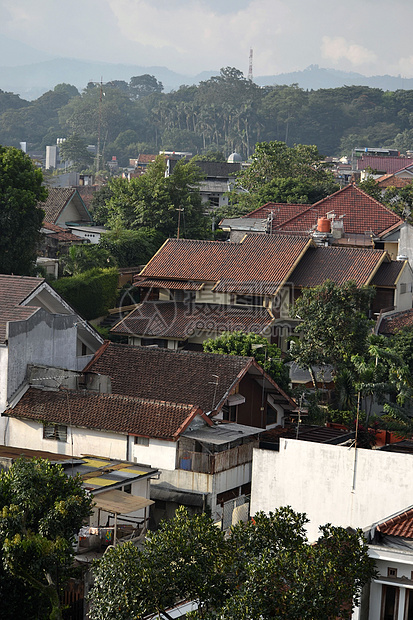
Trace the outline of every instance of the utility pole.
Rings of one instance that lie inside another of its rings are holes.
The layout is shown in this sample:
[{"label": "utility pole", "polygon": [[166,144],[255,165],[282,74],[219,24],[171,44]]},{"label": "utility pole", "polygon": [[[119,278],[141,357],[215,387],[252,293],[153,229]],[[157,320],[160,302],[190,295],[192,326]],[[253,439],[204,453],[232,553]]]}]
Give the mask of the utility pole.
[{"label": "utility pole", "polygon": [[253,50],[254,49],[250,48],[249,57],[249,65],[248,76],[248,80],[251,81],[253,80]]},{"label": "utility pole", "polygon": [[178,241],[180,237],[180,224],[181,212],[185,210],[181,207],[176,209],[178,212],[178,223],[177,236]]}]

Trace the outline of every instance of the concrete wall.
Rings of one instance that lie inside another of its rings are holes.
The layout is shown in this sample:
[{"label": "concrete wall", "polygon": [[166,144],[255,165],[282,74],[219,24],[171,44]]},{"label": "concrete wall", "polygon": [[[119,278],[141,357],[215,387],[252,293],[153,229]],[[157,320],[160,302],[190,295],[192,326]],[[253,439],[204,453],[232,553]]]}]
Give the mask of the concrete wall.
[{"label": "concrete wall", "polygon": [[[403,270],[396,288],[395,297],[395,309],[398,311],[403,311],[412,308],[412,271],[408,263]],[[401,292],[402,284],[404,285],[405,292]]]},{"label": "concrete wall", "polygon": [[176,442],[157,440],[159,439],[149,439],[149,447],[134,443],[134,437],[129,437],[131,461],[147,465],[151,467],[160,468],[168,470],[175,470],[176,450],[177,446]]},{"label": "concrete wall", "polygon": [[[12,418],[3,418],[4,428],[2,438],[4,445],[35,450],[42,450],[58,454],[79,456],[83,454],[96,455],[116,459],[126,459],[126,436],[114,433],[73,427],[68,429],[66,442],[43,438],[43,425],[36,421],[24,420]],[[73,438],[73,450],[72,447],[72,436]]]},{"label": "concrete wall", "polygon": [[11,396],[25,380],[27,364],[36,363],[76,370],[78,366],[76,352],[77,329],[74,325],[77,316],[63,315],[52,315],[40,308],[29,320],[9,323],[8,354],[8,378],[7,397]]},{"label": "concrete wall", "polygon": [[408,257],[410,265],[413,267],[413,228],[410,224],[404,223],[400,229],[400,235],[398,253],[399,255],[403,255]]},{"label": "concrete wall", "polygon": [[8,372],[7,374],[8,362],[8,347],[6,346],[0,345],[0,414],[6,408],[7,404],[7,380]]},{"label": "concrete wall", "polygon": [[413,494],[413,455],[398,454],[376,450],[352,449],[344,447],[280,438],[280,451],[255,449],[253,455],[251,513],[261,510],[268,512],[282,506],[289,505],[296,511],[305,512],[310,520],[307,528],[310,540],[318,538],[318,526],[329,522],[338,526],[366,527],[411,505]]}]

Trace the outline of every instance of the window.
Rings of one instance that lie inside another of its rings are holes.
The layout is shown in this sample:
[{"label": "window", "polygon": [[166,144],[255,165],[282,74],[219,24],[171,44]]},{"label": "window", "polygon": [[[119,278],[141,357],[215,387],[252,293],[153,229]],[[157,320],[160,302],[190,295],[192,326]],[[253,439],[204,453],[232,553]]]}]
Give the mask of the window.
[{"label": "window", "polygon": [[46,424],[43,428],[43,438],[48,439],[65,442],[67,441],[67,426],[55,424]]},{"label": "window", "polygon": [[144,437],[135,436],[134,441],[135,444],[147,447],[149,446],[149,439],[150,438]]},{"label": "window", "polygon": [[382,585],[382,599],[380,620],[396,620],[398,615],[399,588],[394,586],[386,585]]},{"label": "window", "polygon": [[131,484],[128,484],[123,487],[123,492],[130,494],[131,494]]},{"label": "window", "polygon": [[388,567],[388,576],[391,577],[397,577],[397,568]]},{"label": "window", "polygon": [[236,422],[237,406],[229,406],[228,404],[224,404],[222,408],[223,414],[223,419],[230,422]]},{"label": "window", "polygon": [[264,298],[262,295],[236,295],[235,299],[235,303],[238,305],[261,306],[263,306]]}]

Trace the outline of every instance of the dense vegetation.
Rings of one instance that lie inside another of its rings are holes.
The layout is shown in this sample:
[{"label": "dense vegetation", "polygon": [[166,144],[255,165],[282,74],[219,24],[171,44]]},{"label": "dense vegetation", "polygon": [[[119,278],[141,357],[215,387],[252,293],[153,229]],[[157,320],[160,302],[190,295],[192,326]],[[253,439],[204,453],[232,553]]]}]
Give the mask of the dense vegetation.
[{"label": "dense vegetation", "polygon": [[404,151],[413,147],[413,91],[400,90],[393,92],[362,86],[354,86],[306,91],[296,85],[279,85],[261,88],[245,78],[238,69],[227,67],[220,74],[195,86],[181,86],[177,91],[163,93],[161,84],[149,76],[135,76],[130,82],[116,81],[102,85],[90,83],[81,94],[72,85],[60,84],[31,103],[14,94],[0,91],[0,144],[18,146],[21,140],[27,141],[32,149],[44,149],[46,145],[55,144],[56,138],[75,134],[90,144],[97,144],[99,129],[105,161],[115,155],[122,166],[139,153],[167,150],[188,150],[195,154],[218,149],[227,154],[237,150],[245,159],[251,155],[257,142],[281,140],[289,144],[315,144],[323,155],[349,155],[352,148],[369,145],[392,147]]},{"label": "dense vegetation", "polygon": [[89,615],[90,620],[139,620],[155,613],[170,619],[166,610],[179,601],[192,600],[198,602],[198,610],[187,616],[194,619],[235,618],[242,620],[259,617],[265,620],[326,620],[330,618],[349,618],[350,612],[359,602],[362,587],[375,574],[374,563],[368,556],[368,547],[360,531],[350,531],[329,525],[321,527],[317,544],[309,545],[305,533],[306,515],[294,512],[290,507],[281,508],[270,514],[259,513],[250,521],[233,526],[228,537],[204,514],[190,517],[184,507],[179,507],[173,519],[163,522],[157,532],[149,534],[141,551],[130,543],[110,549],[94,567],[94,587],[91,592],[91,609]]}]

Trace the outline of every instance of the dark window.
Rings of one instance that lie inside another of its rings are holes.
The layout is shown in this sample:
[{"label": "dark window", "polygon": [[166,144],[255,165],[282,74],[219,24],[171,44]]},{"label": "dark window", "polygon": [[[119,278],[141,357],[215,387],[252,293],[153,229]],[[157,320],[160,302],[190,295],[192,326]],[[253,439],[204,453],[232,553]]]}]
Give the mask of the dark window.
[{"label": "dark window", "polygon": [[135,436],[134,440],[134,444],[148,447],[149,445],[149,438],[145,437],[143,437]]},{"label": "dark window", "polygon": [[131,494],[131,484],[128,484],[123,487],[123,491],[126,493]]},{"label": "dark window", "polygon": [[237,406],[230,406],[226,404],[225,404],[222,409],[223,413],[223,419],[230,422],[236,422]]},{"label": "dark window", "polygon": [[58,441],[67,442],[67,427],[63,425],[51,424],[46,424],[43,428],[43,438]]},{"label": "dark window", "polygon": [[391,577],[397,577],[397,568],[388,567],[388,576]]},{"label": "dark window", "polygon": [[394,586],[386,585],[382,585],[382,600],[381,613],[380,620],[397,620],[398,611],[399,588]]}]

